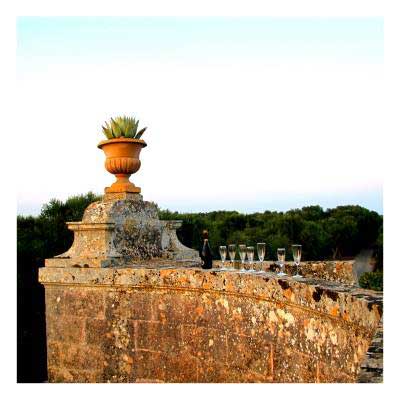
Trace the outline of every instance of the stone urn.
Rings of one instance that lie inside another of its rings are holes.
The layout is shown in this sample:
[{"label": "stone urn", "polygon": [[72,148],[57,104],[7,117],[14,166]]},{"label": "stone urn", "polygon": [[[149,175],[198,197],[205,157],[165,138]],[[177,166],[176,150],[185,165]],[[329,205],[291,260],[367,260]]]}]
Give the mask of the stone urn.
[{"label": "stone urn", "polygon": [[129,179],[130,175],[138,171],[141,164],[139,157],[142,148],[148,146],[144,140],[121,137],[119,138],[111,139],[102,141],[98,144],[98,148],[102,149],[106,156],[105,167],[107,171],[116,176],[116,181],[109,187],[104,188],[106,193],[119,193],[123,192],[140,193],[141,189],[133,184]]}]

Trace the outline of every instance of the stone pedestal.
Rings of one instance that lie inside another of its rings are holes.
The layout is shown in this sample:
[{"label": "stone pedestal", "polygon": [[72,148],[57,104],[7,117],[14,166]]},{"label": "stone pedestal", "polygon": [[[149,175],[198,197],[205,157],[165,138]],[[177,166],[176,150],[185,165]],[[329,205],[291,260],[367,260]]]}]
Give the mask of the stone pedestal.
[{"label": "stone pedestal", "polygon": [[178,241],[176,231],[181,225],[181,221],[159,221],[156,204],[143,200],[141,195],[136,193],[106,193],[102,201],[90,204],[85,211],[82,222],[68,222],[68,228],[74,232],[74,241],[72,247],[66,252],[51,259],[47,259],[45,263],[46,267],[111,267],[126,266],[135,261],[155,259],[191,260],[200,262],[197,251],[186,247]]}]

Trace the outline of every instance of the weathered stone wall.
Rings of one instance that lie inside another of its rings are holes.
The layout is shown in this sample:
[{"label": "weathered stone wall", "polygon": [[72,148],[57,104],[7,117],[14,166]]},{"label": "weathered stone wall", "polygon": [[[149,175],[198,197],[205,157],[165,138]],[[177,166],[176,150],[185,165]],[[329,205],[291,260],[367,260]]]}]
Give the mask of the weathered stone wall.
[{"label": "weathered stone wall", "polygon": [[[353,285],[358,283],[357,277],[357,273],[354,269],[355,260],[344,261],[340,260],[333,261],[304,261],[300,263],[299,271],[303,277],[313,278]],[[261,263],[259,262],[252,263],[252,267],[257,270],[270,271],[275,271],[279,266],[273,261],[265,261]],[[285,262],[285,271],[291,275],[295,275],[296,268],[293,262]],[[238,269],[242,268],[241,262],[237,261],[233,262],[227,261],[223,264],[227,267]],[[216,268],[221,267],[222,262],[218,260],[213,264]],[[245,269],[250,269],[250,264],[247,263],[243,264]]]},{"label": "weathered stone wall", "polygon": [[382,295],[350,286],[308,278],[298,282],[290,277],[278,278],[274,273],[253,274],[234,271],[219,272],[202,270],[181,264],[184,268],[144,265],[133,268],[112,269],[70,268],[44,268],[40,270],[40,281],[46,286],[46,303],[49,381],[58,382],[356,382],[362,361],[382,316]]},{"label": "weathered stone wall", "polygon": [[358,377],[358,382],[363,383],[383,383],[383,321],[381,320],[362,363]]}]

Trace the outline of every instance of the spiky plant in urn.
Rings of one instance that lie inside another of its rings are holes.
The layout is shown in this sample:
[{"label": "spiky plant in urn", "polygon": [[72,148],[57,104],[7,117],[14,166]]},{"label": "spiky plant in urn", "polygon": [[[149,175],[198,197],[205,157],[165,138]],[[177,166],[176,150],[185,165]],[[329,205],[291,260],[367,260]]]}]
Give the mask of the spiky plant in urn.
[{"label": "spiky plant in urn", "polygon": [[166,260],[182,261],[187,266],[199,266],[199,257],[195,250],[185,247],[179,240],[175,232],[181,225],[183,221],[163,221],[159,220],[157,205],[152,202],[142,200],[141,189],[129,181],[129,176],[139,170],[141,164],[139,157],[141,150],[147,144],[140,138],[147,128],[139,128],[139,121],[132,117],[120,116],[107,121],[102,128],[107,140],[102,141],[97,145],[106,154],[105,169],[116,176],[116,181],[109,187],[105,187],[105,194],[101,200],[91,203],[85,210],[82,221],[68,222],[68,228],[74,232],[74,241],[70,249],[65,252],[45,261],[46,267],[83,267],[108,268],[147,262],[162,263]]},{"label": "spiky plant in urn", "polygon": [[109,187],[104,188],[106,193],[119,193],[123,192],[140,193],[141,189],[133,184],[129,179],[130,175],[138,171],[141,164],[139,157],[142,149],[147,146],[146,142],[140,138],[147,128],[145,127],[139,130],[139,121],[134,118],[125,116],[120,116],[115,118],[111,118],[109,122],[105,122],[105,126],[102,126],[103,133],[108,138],[98,144],[98,148],[102,149],[106,156],[105,167],[108,172],[115,175],[116,181]]}]

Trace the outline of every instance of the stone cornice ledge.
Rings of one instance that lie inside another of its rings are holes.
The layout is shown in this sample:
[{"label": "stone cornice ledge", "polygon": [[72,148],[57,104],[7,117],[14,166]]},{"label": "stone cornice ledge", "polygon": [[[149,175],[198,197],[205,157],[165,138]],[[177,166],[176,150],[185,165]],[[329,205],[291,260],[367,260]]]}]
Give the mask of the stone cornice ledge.
[{"label": "stone cornice ledge", "polygon": [[343,284],[308,278],[297,280],[289,276],[280,278],[275,273],[265,272],[261,274],[243,273],[236,271],[225,271],[203,270],[197,267],[190,267],[188,262],[181,262],[182,267],[164,265],[154,268],[139,265],[121,268],[40,268],[39,273],[39,281],[45,285],[81,285],[93,287],[109,286],[117,289],[121,287],[130,288],[152,290],[218,291],[230,295],[250,297],[260,300],[268,301],[323,314],[330,318],[346,323],[354,324],[362,328],[375,330],[382,316],[383,300],[383,293],[361,289],[357,287]]}]

